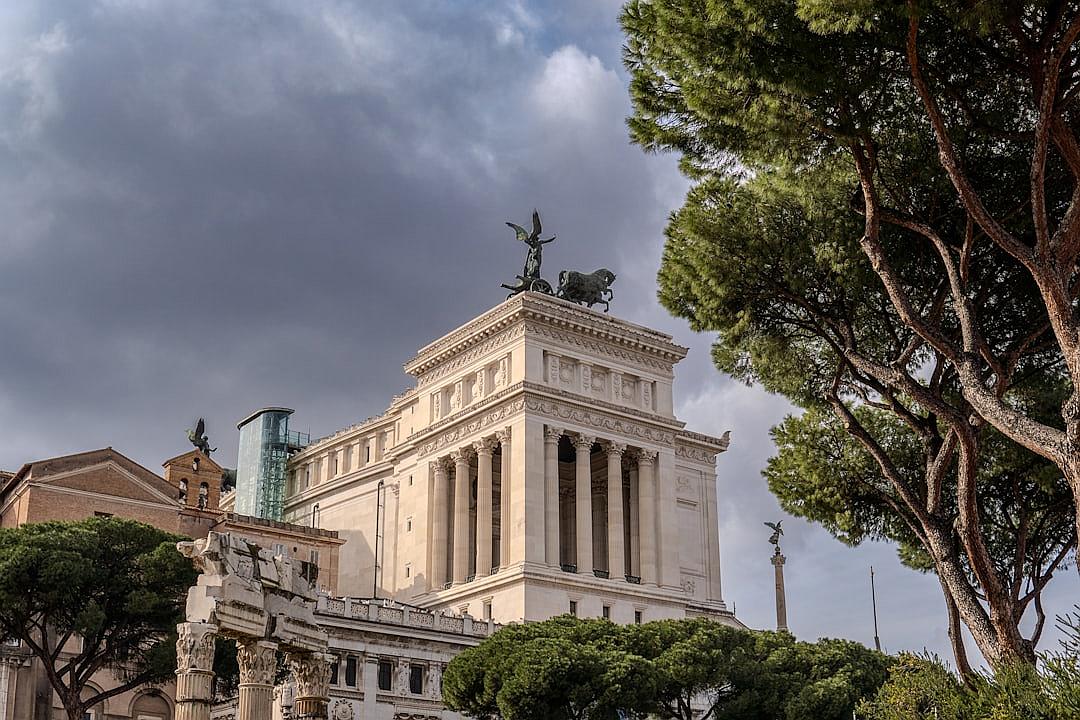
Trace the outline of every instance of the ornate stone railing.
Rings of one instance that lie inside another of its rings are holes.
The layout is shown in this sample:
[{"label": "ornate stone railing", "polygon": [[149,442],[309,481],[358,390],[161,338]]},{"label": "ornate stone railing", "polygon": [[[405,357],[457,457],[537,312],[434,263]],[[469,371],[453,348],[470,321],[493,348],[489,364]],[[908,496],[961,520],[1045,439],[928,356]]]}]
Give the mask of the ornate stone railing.
[{"label": "ornate stone railing", "polygon": [[349,598],[339,598],[319,594],[316,615],[357,619],[392,626],[420,628],[468,636],[487,637],[502,626],[489,620],[477,620],[467,614],[459,615],[422,609],[397,603],[390,600]]}]

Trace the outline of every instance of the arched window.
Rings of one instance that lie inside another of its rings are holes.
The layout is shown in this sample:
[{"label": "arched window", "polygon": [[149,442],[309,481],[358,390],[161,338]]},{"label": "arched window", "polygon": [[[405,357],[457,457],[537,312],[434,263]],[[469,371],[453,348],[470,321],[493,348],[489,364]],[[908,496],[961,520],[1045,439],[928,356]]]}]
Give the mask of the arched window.
[{"label": "arched window", "polygon": [[319,528],[320,514],[320,508],[317,502],[312,509],[312,528]]},{"label": "arched window", "polygon": [[179,487],[178,498],[182,503],[186,504],[187,500],[188,492],[188,482],[186,478],[182,478],[179,483]]},{"label": "arched window", "polygon": [[207,509],[209,488],[208,483],[202,482],[199,489],[198,504],[198,509]]}]

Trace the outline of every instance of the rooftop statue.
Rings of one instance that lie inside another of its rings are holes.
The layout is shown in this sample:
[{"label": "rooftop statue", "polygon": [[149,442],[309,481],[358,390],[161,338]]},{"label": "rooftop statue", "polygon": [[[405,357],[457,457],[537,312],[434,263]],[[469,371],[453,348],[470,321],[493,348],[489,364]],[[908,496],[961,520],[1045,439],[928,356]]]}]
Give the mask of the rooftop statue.
[{"label": "rooftop statue", "polygon": [[514,285],[502,284],[501,287],[511,290],[510,297],[524,291],[530,290],[549,294],[553,292],[551,284],[541,278],[542,246],[555,240],[555,235],[546,240],[540,239],[542,228],[538,211],[534,209],[532,216],[532,233],[528,232],[522,227],[510,222],[505,223],[510,227],[515,230],[516,238],[529,246],[522,274],[517,276],[518,282]]},{"label": "rooftop statue", "polygon": [[211,453],[217,451],[217,448],[210,448],[208,438],[205,433],[205,424],[204,419],[200,417],[197,422],[194,430],[187,430],[187,436],[190,442],[206,456],[210,457]]},{"label": "rooftop statue", "polygon": [[585,304],[591,308],[593,304],[604,303],[606,313],[609,309],[609,302],[613,297],[613,291],[609,288],[616,278],[615,274],[606,268],[602,268],[589,274],[568,270],[562,271],[559,275],[559,285],[556,295],[563,299],[580,304]]}]

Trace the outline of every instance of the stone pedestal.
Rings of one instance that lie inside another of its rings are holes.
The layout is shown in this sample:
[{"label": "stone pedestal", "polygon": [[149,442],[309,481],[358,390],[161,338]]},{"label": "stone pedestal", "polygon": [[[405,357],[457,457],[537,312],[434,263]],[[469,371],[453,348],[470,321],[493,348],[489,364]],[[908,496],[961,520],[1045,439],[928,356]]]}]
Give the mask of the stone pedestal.
[{"label": "stone pedestal", "polygon": [[237,720],[272,720],[273,688],[276,669],[276,654],[277,644],[269,641],[237,641],[238,650],[237,657],[239,673]]},{"label": "stone pedestal", "polygon": [[178,624],[175,720],[209,720],[212,699],[214,647],[218,629],[216,625],[206,623],[187,622]]},{"label": "stone pedestal", "polygon": [[329,686],[331,671],[331,656],[324,653],[289,653],[286,657],[286,664],[293,676],[296,686],[296,694],[293,707],[293,719],[298,720],[325,720],[328,714]]}]

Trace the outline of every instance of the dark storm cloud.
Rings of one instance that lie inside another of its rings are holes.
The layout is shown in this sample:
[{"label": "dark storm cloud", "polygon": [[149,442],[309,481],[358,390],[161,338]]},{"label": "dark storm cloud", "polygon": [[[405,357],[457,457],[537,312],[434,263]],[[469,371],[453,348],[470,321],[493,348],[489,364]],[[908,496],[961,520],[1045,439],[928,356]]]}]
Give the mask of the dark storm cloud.
[{"label": "dark storm cloud", "polygon": [[[676,390],[680,416],[702,432],[733,431],[732,450],[719,460],[724,594],[752,626],[771,625],[771,571],[762,521],[782,516],[759,476],[772,448],[767,429],[790,410],[784,402],[722,379],[709,364],[708,338],[693,335],[655,304],[655,281],[666,214],[680,204],[686,188],[671,157],[648,157],[628,144],[623,118],[629,113],[615,2],[397,3],[105,0],[79,3],[7,3],[0,6],[0,255],[0,468],[13,468],[28,460],[111,444],[150,467],[185,449],[184,427],[202,414],[226,464],[235,460],[235,421],[262,404],[296,407],[295,423],[319,436],[379,412],[408,382],[400,367],[416,349],[501,300],[524,255],[503,221],[525,222],[535,205],[558,240],[545,254],[548,276],[565,267],[615,270],[616,315],[671,332],[692,351],[679,368]],[[891,649],[947,646],[936,584],[899,568],[889,547],[845,550],[818,529],[787,520],[791,627],[803,636],[842,635],[870,641],[866,565],[874,561],[883,588],[883,635]]]}]

